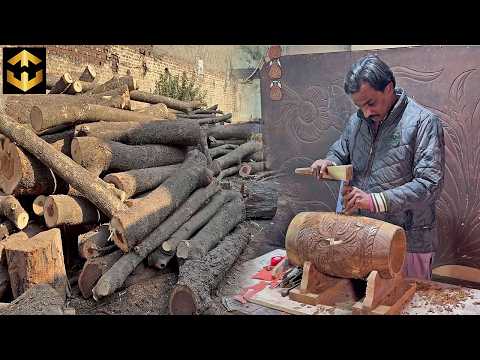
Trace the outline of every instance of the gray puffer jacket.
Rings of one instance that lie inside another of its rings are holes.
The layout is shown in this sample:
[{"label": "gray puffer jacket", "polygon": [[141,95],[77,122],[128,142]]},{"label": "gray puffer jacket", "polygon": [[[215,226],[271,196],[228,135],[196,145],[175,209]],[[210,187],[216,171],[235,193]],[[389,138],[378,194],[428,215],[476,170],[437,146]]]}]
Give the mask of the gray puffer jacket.
[{"label": "gray puffer jacket", "polygon": [[443,184],[445,164],[445,150],[443,129],[439,118],[407,96],[403,89],[397,88],[396,92],[400,97],[387,118],[380,125],[375,138],[372,120],[366,119],[360,110],[351,116],[342,135],[331,147],[326,157],[338,165],[353,164],[353,178],[351,185],[374,195],[374,202],[378,211],[373,213],[365,210],[360,210],[359,214],[402,226],[407,232],[407,251],[417,253],[434,252],[437,239],[437,232],[435,202],[439,197]]}]

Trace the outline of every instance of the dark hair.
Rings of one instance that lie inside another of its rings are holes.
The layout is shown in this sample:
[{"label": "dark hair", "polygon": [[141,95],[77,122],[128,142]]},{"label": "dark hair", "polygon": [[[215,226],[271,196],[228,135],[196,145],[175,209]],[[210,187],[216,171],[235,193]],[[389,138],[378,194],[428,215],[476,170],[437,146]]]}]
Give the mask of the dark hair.
[{"label": "dark hair", "polygon": [[396,83],[394,75],[388,65],[375,55],[369,55],[362,58],[352,65],[351,70],[347,73],[344,84],[344,90],[349,96],[359,90],[363,82],[367,83],[373,88],[378,91],[383,91],[389,82],[393,82],[393,87],[395,88]]}]

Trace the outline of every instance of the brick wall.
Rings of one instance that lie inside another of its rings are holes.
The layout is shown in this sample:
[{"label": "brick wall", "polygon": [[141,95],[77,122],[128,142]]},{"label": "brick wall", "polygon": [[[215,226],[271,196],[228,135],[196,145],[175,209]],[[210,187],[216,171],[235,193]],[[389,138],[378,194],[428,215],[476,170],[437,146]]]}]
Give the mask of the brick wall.
[{"label": "brick wall", "polygon": [[[127,70],[137,80],[140,90],[153,91],[155,87],[155,82],[166,67],[174,75],[180,74],[185,70],[190,77],[195,70],[193,65],[172,56],[155,54],[151,45],[138,46],[120,45],[83,45],[79,46],[65,45],[48,45],[47,50],[47,72],[62,74],[66,71],[76,75],[81,72],[88,63],[96,69],[98,81],[103,82],[108,80],[114,75],[127,75]],[[233,113],[233,121],[238,121],[239,114],[237,110],[237,83],[229,77],[228,73],[223,72],[205,71],[203,75],[199,75],[198,82],[207,93],[206,100],[208,105],[218,104],[220,110]]]}]

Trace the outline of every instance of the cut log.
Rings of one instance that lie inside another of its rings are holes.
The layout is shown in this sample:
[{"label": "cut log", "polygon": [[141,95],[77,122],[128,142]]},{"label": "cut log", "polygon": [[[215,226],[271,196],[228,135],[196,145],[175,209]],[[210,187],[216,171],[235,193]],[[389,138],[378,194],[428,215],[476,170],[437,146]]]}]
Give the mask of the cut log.
[{"label": "cut log", "polygon": [[73,95],[82,93],[83,87],[81,82],[79,81],[73,81],[73,83],[68,86],[64,92],[68,94],[69,94]]},{"label": "cut log", "polygon": [[119,142],[132,145],[153,144],[196,146],[201,140],[202,131],[199,125],[186,120],[168,120],[166,121],[157,121],[145,123],[131,122],[120,122],[113,125],[107,122],[101,122],[77,125],[75,129],[75,136],[93,136],[100,139]]},{"label": "cut log", "polygon": [[191,111],[202,106],[202,103],[199,101],[191,101],[187,102],[160,95],[156,95],[142,91],[136,90],[131,92],[130,96],[132,100],[154,104],[163,103],[169,108],[187,112]]},{"label": "cut log", "polygon": [[122,256],[122,258],[113,265],[111,269],[102,276],[93,290],[94,299],[98,300],[113,293],[122,286],[128,276],[148,255],[165,241],[197,211],[201,208],[207,200],[220,190],[219,183],[215,180],[206,187],[198,189],[174,212],[163,222],[142,241],[139,245],[135,246],[134,251],[128,253]]},{"label": "cut log", "polygon": [[42,163],[50,168],[64,180],[78,190],[96,206],[101,211],[110,218],[113,214],[127,208],[110,189],[105,182],[92,174],[67,156],[53,148],[52,146],[40,138],[29,128],[15,122],[9,117],[4,115],[0,115],[0,132],[7,136],[23,148],[39,159]]},{"label": "cut log", "polygon": [[137,112],[150,115],[160,119],[165,118],[163,119],[168,119],[175,120],[176,116],[171,114],[168,110],[167,106],[166,105],[162,103],[158,103],[158,104],[148,106],[148,107],[143,108],[136,110]]},{"label": "cut log", "polygon": [[246,219],[272,219],[275,215],[277,210],[278,192],[277,186],[272,183],[266,182],[247,182],[241,185],[241,192],[244,198],[246,210]]},{"label": "cut log", "polygon": [[237,139],[243,139],[248,140],[252,134],[256,132],[257,124],[245,123],[239,123],[237,124],[219,125],[208,128],[208,136],[211,136],[218,140]]},{"label": "cut log", "polygon": [[122,254],[122,250],[118,250],[108,255],[88,259],[85,263],[78,280],[78,285],[83,297],[86,299],[92,296],[92,290],[97,282],[102,276],[105,273],[121,258]]},{"label": "cut log", "polygon": [[90,83],[94,81],[96,77],[96,72],[93,66],[89,65],[87,65],[82,73],[79,77],[79,80],[84,82],[88,82]]},{"label": "cut log", "polygon": [[213,304],[211,297],[212,292],[218,285],[243,251],[250,240],[249,236],[241,226],[237,226],[237,228],[230,234],[226,236],[224,240],[204,257],[202,259],[185,261],[180,267],[178,281],[170,296],[169,303],[169,313],[175,315],[188,315],[201,314],[208,310]]},{"label": "cut log", "polygon": [[[32,106],[30,114],[30,121],[33,128],[37,132],[54,127],[67,124],[71,125],[84,122],[95,122],[99,121],[114,122],[151,122],[158,119],[151,115],[141,113],[137,112],[118,109],[112,107],[93,104],[83,102],[79,104],[72,103],[64,105],[55,104],[39,105]],[[84,98],[82,97],[74,97],[77,98]]]},{"label": "cut log", "polygon": [[217,177],[217,178],[219,181],[226,177],[232,176],[234,175],[238,175],[240,168],[241,168],[240,165],[236,166],[235,166],[222,170]]},{"label": "cut log", "polygon": [[72,140],[71,153],[73,160],[97,176],[110,169],[124,171],[175,164],[182,162],[185,158],[185,151],[180,148],[167,145],[126,145],[121,143],[110,141],[106,141],[93,137],[77,137]]},{"label": "cut log", "polygon": [[239,193],[237,198],[223,205],[222,207],[211,219],[196,235],[189,240],[183,240],[178,244],[176,254],[178,258],[185,259],[197,259],[204,256],[212,249],[234,228],[241,222],[245,220],[245,205]]},{"label": "cut log", "polygon": [[78,236],[78,248],[79,254],[82,258],[87,259],[105,255],[112,251],[113,249],[112,245],[109,244],[110,232],[108,226],[104,224],[99,226],[92,230],[86,233],[82,234]]},{"label": "cut log", "polygon": [[179,170],[180,166],[179,164],[177,165],[173,165],[158,167],[154,167],[143,169],[132,170],[125,172],[107,174],[103,179],[108,183],[112,183],[119,189],[124,191],[127,198],[137,195],[156,188],[175,172]]},{"label": "cut log", "polygon": [[231,120],[232,115],[231,113],[220,116],[207,118],[203,118],[196,120],[200,125],[208,124],[212,124],[222,122],[230,122]]},{"label": "cut log", "polygon": [[237,148],[231,152],[225,155],[214,160],[213,161],[210,167],[215,175],[219,174],[221,170],[234,166],[241,164],[243,158],[253,153],[262,149],[262,144],[258,142],[251,141],[241,145]]},{"label": "cut log", "polygon": [[39,284],[30,288],[21,295],[6,306],[0,309],[0,315],[62,315],[66,314],[66,310],[64,306],[65,299],[51,286],[47,284]]},{"label": "cut log", "polygon": [[59,229],[52,229],[40,233],[28,239],[8,239],[5,248],[9,274],[13,296],[16,298],[28,289],[37,284],[49,284],[54,288],[65,298],[68,282],[64,263],[61,234]]},{"label": "cut log", "polygon": [[193,120],[204,119],[208,118],[206,119],[214,118],[215,116],[215,114],[197,114],[187,113],[189,114],[182,113],[178,113],[177,116],[177,118],[183,118]]},{"label": "cut log", "polygon": [[238,191],[221,191],[213,196],[207,205],[187,221],[166,241],[147,257],[149,266],[153,266],[159,269],[165,268],[169,261],[175,254],[178,244],[183,240],[189,239],[193,234],[208,223],[224,204],[239,197]]},{"label": "cut log", "polygon": [[[208,108],[204,109],[197,109],[192,111],[191,113],[194,114],[203,114],[216,113],[218,108],[218,104],[216,104]],[[220,113],[222,113],[221,111]]]},{"label": "cut log", "polygon": [[64,93],[69,86],[73,83],[73,79],[71,75],[68,73],[64,73],[53,86],[50,91],[49,94],[59,94]]},{"label": "cut log", "polygon": [[47,196],[43,195],[38,195],[34,200],[32,206],[34,214],[38,216],[43,216],[44,214],[44,206]]},{"label": "cut log", "polygon": [[141,199],[138,203],[124,211],[120,212],[113,217],[110,223],[111,228],[114,230],[113,239],[117,246],[125,252],[127,252],[138,243],[142,240],[167,218],[178,206],[184,202],[195,189],[208,185],[213,179],[211,172],[205,167],[206,161],[205,156],[197,151],[192,151],[190,155],[177,172],[166,180],[158,187],[147,196]]},{"label": "cut log", "polygon": [[[0,241],[4,239],[10,235],[18,231],[17,228],[14,223],[13,224],[10,220],[4,219],[0,224]],[[0,254],[0,259],[2,258]],[[1,253],[1,249],[0,251]]]},{"label": "cut log", "polygon": [[383,279],[390,279],[400,272],[406,255],[406,240],[405,231],[401,227],[375,219],[358,216],[348,216],[325,212],[302,212],[293,218],[288,228],[285,241],[288,259],[291,264],[300,266],[306,261],[311,261],[319,272],[327,275],[344,278],[365,279],[373,270],[377,270]]},{"label": "cut log", "polygon": [[29,216],[27,212],[23,208],[16,198],[13,196],[9,195],[7,196],[0,196],[0,215],[4,216],[10,220],[18,229],[23,229],[28,225]]},{"label": "cut log", "polygon": [[138,89],[137,83],[135,79],[131,76],[126,76],[122,77],[114,76],[113,78],[102,84],[97,86],[91,90],[86,93],[89,94],[97,94],[105,92],[122,86],[127,85],[130,91]]},{"label": "cut log", "polygon": [[214,148],[219,146],[228,145],[236,145],[238,146],[243,144],[246,143],[246,140],[240,139],[219,140],[216,140],[216,139],[212,137],[208,137],[208,144],[210,148]]},{"label": "cut log", "polygon": [[228,144],[216,147],[209,149],[209,152],[212,158],[213,159],[224,155],[229,153],[230,152],[234,149],[238,147],[238,145]]},{"label": "cut log", "polygon": [[47,197],[44,206],[44,216],[46,225],[50,228],[62,225],[68,225],[68,226],[84,224],[91,224],[100,223],[101,219],[100,213],[97,209],[91,202],[84,198],[65,195],[51,195]]},{"label": "cut log", "polygon": [[239,172],[240,177],[246,177],[255,173],[257,173],[265,170],[265,163],[263,162],[248,162],[250,163],[245,163],[241,165]]}]

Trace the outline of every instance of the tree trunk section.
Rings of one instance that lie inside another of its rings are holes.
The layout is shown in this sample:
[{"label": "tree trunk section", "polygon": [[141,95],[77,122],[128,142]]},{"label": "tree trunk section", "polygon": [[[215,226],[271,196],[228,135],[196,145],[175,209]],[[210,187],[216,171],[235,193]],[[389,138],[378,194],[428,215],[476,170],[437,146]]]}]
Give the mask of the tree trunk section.
[{"label": "tree trunk section", "polygon": [[243,200],[239,193],[237,198],[223,205],[222,207],[212,218],[194,237],[189,240],[183,240],[178,244],[176,253],[178,258],[185,259],[200,258],[204,256],[212,249],[236,226],[240,223],[245,220],[246,215]]},{"label": "tree trunk section", "polygon": [[62,225],[72,226],[73,225],[100,223],[101,219],[100,213],[97,209],[91,202],[84,198],[65,195],[51,195],[47,197],[44,206],[44,216],[46,225],[50,228]]},{"label": "tree trunk section", "polygon": [[131,91],[130,95],[132,100],[154,104],[163,103],[169,108],[178,110],[188,112],[200,107],[203,104],[199,101],[193,101],[187,102],[178,100],[168,97],[160,95],[155,95],[144,91],[134,90],[136,91]]},{"label": "tree trunk section", "polygon": [[124,211],[120,212],[113,217],[110,224],[114,232],[113,238],[118,247],[125,252],[127,252],[138,243],[141,241],[159,225],[176,209],[184,202],[195,189],[208,185],[213,179],[211,172],[205,167],[206,161],[204,155],[195,150],[190,158],[186,160],[179,170],[160,185],[147,196],[143,198],[133,206]]},{"label": "tree trunk section", "polygon": [[197,190],[174,212],[142,241],[139,245],[135,246],[134,251],[123,255],[121,259],[114,264],[111,269],[102,276],[93,290],[94,297],[95,301],[111,294],[121,287],[128,276],[136,267],[142,261],[154,250],[166,240],[181,226],[203,206],[214,194],[220,190],[218,182],[214,180],[206,187]]},{"label": "tree trunk section", "polygon": [[92,290],[95,286],[97,282],[102,276],[105,273],[121,258],[122,254],[122,250],[118,250],[114,252],[104,256],[92,258],[88,259],[85,263],[81,273],[78,280],[78,285],[83,297],[86,299],[92,296]]},{"label": "tree trunk section", "polygon": [[180,148],[167,145],[126,145],[118,142],[106,141],[93,137],[79,137],[73,139],[71,150],[73,160],[98,176],[103,172],[110,169],[124,171],[154,167],[181,163],[185,158],[185,151]]},{"label": "tree trunk section", "polygon": [[82,234],[78,236],[78,246],[79,254],[82,258],[87,259],[105,255],[111,252],[114,246],[113,244],[109,243],[110,233],[108,225],[99,225],[94,229],[86,233]]},{"label": "tree trunk section", "polygon": [[217,178],[219,181],[227,177],[235,175],[238,175],[239,169],[240,171],[240,166],[238,165],[239,166],[235,166],[222,170],[217,177]]},{"label": "tree trunk section", "polygon": [[239,175],[244,178],[255,173],[257,173],[265,170],[265,163],[263,162],[248,162],[250,163],[245,163],[241,165],[239,172]]},{"label": "tree trunk section", "polygon": [[93,104],[88,103],[73,103],[62,105],[56,104],[36,105],[32,107],[30,114],[30,122],[35,131],[40,131],[61,125],[71,125],[84,122],[96,122],[100,121],[111,122],[151,122],[159,119],[151,115],[116,108],[112,107]]},{"label": "tree trunk section", "polygon": [[195,232],[207,224],[223,205],[240,196],[237,191],[221,191],[213,196],[207,205],[187,221],[166,241],[153,252],[149,255],[148,260],[149,265],[161,269],[165,268],[168,262],[175,254],[178,244],[183,240],[189,239]]},{"label": "tree trunk section", "polygon": [[0,196],[0,215],[4,216],[10,220],[18,229],[24,229],[27,225],[29,220],[29,216],[15,197],[11,195],[6,196]]},{"label": "tree trunk section", "polygon": [[237,139],[243,139],[248,140],[254,132],[255,134],[256,124],[253,125],[249,123],[241,123],[239,124],[232,124],[220,126],[220,125],[215,126],[208,128],[208,136],[211,136],[218,140]]},{"label": "tree trunk section", "polygon": [[215,117],[203,118],[196,120],[200,125],[211,124],[213,124],[221,122],[230,122],[231,120],[232,115],[231,113]]},{"label": "tree trunk section", "polygon": [[79,80],[84,82],[88,82],[90,83],[94,81],[96,77],[96,72],[92,65],[87,65],[82,73],[79,77]]},{"label": "tree trunk section", "polygon": [[266,182],[248,182],[243,184],[242,183],[241,192],[244,198],[247,219],[272,219],[275,215],[277,210],[278,190],[274,184]]},{"label": "tree trunk section", "polygon": [[148,107],[143,108],[136,110],[138,112],[143,114],[150,115],[156,118],[161,119],[165,119],[176,120],[177,116],[170,113],[166,105],[162,103],[158,103],[158,104],[148,106]]},{"label": "tree trunk section", "polygon": [[[216,113],[218,108],[218,104],[216,104],[208,108],[204,109],[197,109],[192,111],[191,113],[194,114],[203,114]],[[221,111],[220,113],[222,113]]]},{"label": "tree trunk section", "polygon": [[93,175],[81,166],[76,163],[67,156],[53,148],[51,145],[41,139],[30,129],[15,122],[7,116],[0,116],[0,131],[40,160],[42,163],[50,168],[64,180],[78,190],[96,206],[101,211],[110,218],[113,214],[127,208],[108,187],[104,181]]},{"label": "tree trunk section", "polygon": [[227,235],[221,243],[201,259],[191,260],[186,261],[180,266],[178,281],[170,296],[169,305],[169,313],[175,315],[189,315],[202,314],[212,306],[211,292],[215,289],[233,265],[237,259],[244,250],[249,241],[249,235],[243,231],[242,226],[238,226],[231,234]]},{"label": "tree trunk section", "polygon": [[216,158],[224,155],[227,154],[233,150],[238,147],[238,145],[228,144],[224,145],[223,145],[209,149],[209,152],[212,158]]},{"label": "tree trunk section", "polygon": [[219,174],[221,170],[226,169],[230,167],[240,165],[242,161],[242,159],[253,153],[262,149],[262,144],[258,142],[252,141],[241,145],[237,148],[231,152],[221,157],[214,160],[213,161],[210,168],[211,168],[215,175]]},{"label": "tree trunk section", "polygon": [[210,148],[214,148],[220,146],[233,146],[231,145],[238,146],[246,143],[246,140],[240,139],[219,140],[216,140],[216,139],[212,137],[208,137],[208,144]]},{"label": "tree trunk section", "polygon": [[[373,270],[377,270],[383,279],[390,279],[400,272],[406,255],[406,240],[405,231],[400,227],[375,219],[358,216],[348,216],[325,212],[302,212],[293,218],[287,230],[286,241],[287,256],[291,264],[300,266],[306,261],[311,261],[319,272],[336,277],[347,278],[365,279]],[[358,256],[354,254],[363,254]]]},{"label": "tree trunk section", "polygon": [[8,266],[9,274],[13,296],[16,298],[30,288],[37,284],[49,284],[54,288],[65,298],[67,290],[67,279],[63,255],[61,234],[59,229],[52,229],[40,233],[28,239],[9,239],[5,246],[5,250]]},{"label": "tree trunk section", "polygon": [[49,93],[50,94],[59,94],[64,93],[69,86],[73,83],[73,79],[71,75],[68,73],[64,73],[52,87]]},{"label": "tree trunk section", "polygon": [[97,86],[91,90],[86,93],[89,94],[97,94],[105,92],[122,86],[127,84],[129,91],[136,90],[137,86],[137,81],[131,76],[126,76],[122,77],[114,76],[113,78],[102,84]]},{"label": "tree trunk section", "polygon": [[124,191],[127,198],[137,195],[156,188],[175,172],[179,170],[180,165],[168,165],[170,166],[155,167],[126,171],[128,172],[113,173],[106,175],[103,179],[108,183],[112,183],[119,189]]},{"label": "tree trunk section", "polygon": [[38,195],[34,200],[32,205],[32,209],[35,215],[39,216],[43,216],[44,214],[44,206],[47,196],[43,195]]},{"label": "tree trunk section", "polygon": [[202,133],[199,125],[185,120],[176,120],[174,121],[157,121],[145,123],[131,122],[113,124],[106,122],[101,122],[77,125],[75,131],[75,136],[93,136],[100,139],[124,143],[132,145],[155,144],[173,145],[194,146],[200,142]]},{"label": "tree trunk section", "polygon": [[73,95],[82,93],[82,88],[83,90],[82,83],[79,81],[73,81],[73,83],[68,86],[64,92],[68,94],[69,94]]}]

